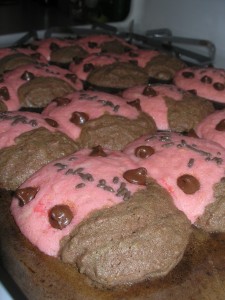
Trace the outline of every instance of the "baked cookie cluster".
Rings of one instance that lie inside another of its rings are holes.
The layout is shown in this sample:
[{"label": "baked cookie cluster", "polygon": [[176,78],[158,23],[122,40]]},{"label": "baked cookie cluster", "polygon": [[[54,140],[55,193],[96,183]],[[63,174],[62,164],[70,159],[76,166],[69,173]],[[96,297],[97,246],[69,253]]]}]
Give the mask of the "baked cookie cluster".
[{"label": "baked cookie cluster", "polygon": [[74,39],[50,38],[36,41],[24,48],[13,49],[5,48],[0,51],[0,188],[13,192],[10,210],[20,231],[39,251],[72,266],[99,286],[109,288],[126,284],[131,284],[148,279],[163,278],[179,264],[187,248],[194,228],[210,233],[225,233],[225,179],[225,146],[224,142],[225,120],[224,101],[225,73],[223,69],[191,67],[179,59],[156,50],[143,49],[118,36],[100,34]]}]

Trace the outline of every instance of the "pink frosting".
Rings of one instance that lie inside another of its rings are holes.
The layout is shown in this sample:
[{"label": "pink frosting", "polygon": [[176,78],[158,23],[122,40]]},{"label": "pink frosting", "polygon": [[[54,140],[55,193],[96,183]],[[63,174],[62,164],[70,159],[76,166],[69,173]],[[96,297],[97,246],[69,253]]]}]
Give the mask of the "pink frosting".
[{"label": "pink frosting", "polygon": [[46,128],[52,132],[57,130],[64,131],[59,127],[55,128],[51,126],[45,121],[45,117],[37,113],[25,112],[0,112],[0,149],[10,146],[14,144],[15,144],[15,138],[24,133],[28,131],[33,130],[37,128],[42,127]]},{"label": "pink frosting", "polygon": [[167,114],[168,110],[167,106],[165,102],[165,96],[177,101],[181,100],[183,96],[183,92],[179,89],[173,85],[161,84],[163,85],[150,85],[156,91],[157,95],[155,96],[147,95],[143,95],[143,92],[146,86],[139,86],[130,88],[124,91],[122,95],[125,98],[131,100],[139,99],[140,101],[141,107],[143,111],[153,117],[154,120],[158,129],[165,130],[169,129],[168,119]]},{"label": "pink frosting", "polygon": [[[53,162],[45,166],[28,179],[20,188],[31,187],[38,187],[39,190],[34,199],[22,207],[18,205],[18,199],[14,197],[11,206],[11,211],[14,218],[22,233],[35,245],[42,251],[47,254],[53,256],[57,256],[60,245],[60,240],[71,232],[71,230],[92,212],[104,208],[110,207],[124,201],[122,196],[116,195],[121,183],[125,182],[127,188],[132,194],[140,188],[140,186],[129,183],[123,178],[123,174],[126,170],[137,168],[137,165],[124,154],[117,152],[108,153],[108,157],[97,157],[89,156],[90,150],[85,149],[67,157]],[[56,205],[63,205],[69,206],[73,214],[72,222],[66,227],[61,230],[52,227],[49,221],[49,210]],[[77,169],[83,167],[82,173],[88,173],[92,175],[94,181],[83,180],[80,175],[67,174],[69,169]],[[100,179],[106,180],[106,185],[113,188],[113,192],[98,186]],[[84,183],[85,187],[75,188],[79,183]],[[116,176],[119,180],[118,184],[113,180]]]},{"label": "pink frosting", "polygon": [[[177,72],[174,78],[174,83],[179,87],[185,90],[194,90],[196,91],[198,96],[203,97],[210,100],[215,101],[222,103],[225,103],[225,71],[224,69],[211,68],[204,68],[190,67],[181,70]],[[205,76],[206,76],[210,77],[212,81],[211,83],[203,82],[200,80]],[[187,78],[182,75],[185,72],[189,72],[194,73],[194,77]],[[224,88],[222,90],[218,90],[212,86],[219,83],[223,85],[224,85]]]},{"label": "pink frosting", "polygon": [[81,90],[83,86],[81,82],[78,78],[75,83],[74,83],[65,76],[68,74],[74,75],[70,71],[60,68],[56,66],[44,65],[37,65],[29,64],[31,65],[21,66],[15,70],[9,71],[4,74],[4,81],[0,84],[0,88],[7,87],[10,96],[10,100],[4,101],[9,111],[17,110],[21,107],[17,93],[19,87],[27,82],[21,78],[21,77],[25,71],[30,72],[37,77],[55,77],[61,79],[65,81],[77,90]]},{"label": "pink frosting", "polygon": [[[213,192],[213,188],[214,184],[218,183],[224,175],[225,160],[225,149],[218,144],[208,140],[188,137],[173,133],[163,132],[153,136],[145,136],[130,144],[124,149],[124,153],[128,154],[138,164],[148,170],[148,175],[153,178],[170,193],[177,208],[185,213],[191,222],[194,223],[199,216],[203,214],[206,206],[214,201]],[[193,175],[200,183],[200,189],[193,194],[187,194],[177,186],[177,178],[185,174]],[[147,158],[142,159],[135,156],[135,149],[140,145],[150,146],[155,149],[155,153]],[[209,156],[209,160],[205,159]],[[207,155],[208,152],[210,156]]]},{"label": "pink frosting", "polygon": [[113,115],[118,115],[126,117],[130,119],[135,119],[139,114],[137,109],[127,104],[125,100],[121,97],[102,92],[88,91],[83,91],[79,92],[76,92],[65,97],[71,100],[71,102],[64,106],[57,106],[57,102],[53,101],[46,107],[42,113],[45,116],[47,116],[56,120],[72,139],[77,139],[79,136],[81,131],[81,127],[76,125],[70,121],[72,114],[76,111],[85,113],[89,116],[89,120],[97,118],[106,113]]},{"label": "pink frosting", "polygon": [[216,142],[223,146],[225,149],[225,131],[222,131],[216,130],[216,126],[223,120],[225,119],[225,109],[224,109],[220,111],[216,111],[205,118],[195,129],[196,132],[199,137],[211,140]]}]

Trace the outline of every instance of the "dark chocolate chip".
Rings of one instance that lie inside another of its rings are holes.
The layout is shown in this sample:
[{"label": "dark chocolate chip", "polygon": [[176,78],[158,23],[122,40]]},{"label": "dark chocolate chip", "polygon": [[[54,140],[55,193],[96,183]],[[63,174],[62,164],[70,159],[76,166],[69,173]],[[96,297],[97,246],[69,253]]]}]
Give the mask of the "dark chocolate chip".
[{"label": "dark chocolate chip", "polygon": [[186,90],[193,95],[197,95],[197,91],[194,89],[189,89],[191,90]]},{"label": "dark chocolate chip", "polygon": [[195,76],[195,74],[193,72],[185,71],[183,73],[182,71],[182,76],[185,78],[194,78]]},{"label": "dark chocolate chip", "polygon": [[193,194],[197,192],[200,188],[200,184],[198,180],[193,176],[189,174],[185,174],[179,177],[178,176],[177,183],[178,187],[186,194]]},{"label": "dark chocolate chip", "polygon": [[22,188],[18,189],[15,191],[15,195],[19,200],[19,206],[21,206],[21,207],[25,205],[34,199],[39,190],[39,187],[25,187],[27,188]]},{"label": "dark chocolate chip", "polygon": [[89,117],[86,113],[82,112],[81,112],[76,111],[72,113],[72,117],[70,118],[70,122],[74,123],[76,125],[81,126],[85,124],[89,119]]},{"label": "dark chocolate chip", "polygon": [[29,81],[35,78],[34,74],[30,72],[26,71],[21,75],[21,79],[24,80]]},{"label": "dark chocolate chip", "polygon": [[8,88],[4,86],[5,87],[1,87],[0,90],[0,100],[2,100],[6,101],[10,99],[10,97],[9,93]]},{"label": "dark chocolate chip", "polygon": [[75,74],[71,74],[69,73],[64,76],[71,81],[71,82],[76,83],[77,79],[77,76]]},{"label": "dark chocolate chip", "polygon": [[88,47],[92,49],[97,47],[99,45],[95,42],[88,42]]},{"label": "dark chocolate chip", "polygon": [[49,47],[51,51],[55,51],[59,49],[60,48],[59,45],[53,42],[49,45],[51,46]]},{"label": "dark chocolate chip", "polygon": [[58,229],[62,230],[64,228],[69,225],[73,218],[73,214],[69,206],[67,205],[55,205],[54,207],[50,209],[49,214],[49,221],[52,227]]},{"label": "dark chocolate chip", "polygon": [[57,106],[64,106],[68,105],[71,101],[69,98],[59,97],[58,97],[53,100],[53,101],[57,103]]},{"label": "dark chocolate chip", "polygon": [[140,168],[128,170],[123,174],[124,179],[131,183],[141,185],[146,185],[147,170],[145,168],[141,167]]},{"label": "dark chocolate chip", "polygon": [[209,84],[213,83],[212,82],[212,78],[206,75],[201,78],[201,82]]},{"label": "dark chocolate chip", "polygon": [[157,96],[157,92],[150,86],[149,85],[145,87],[142,94],[146,96],[154,97]]},{"label": "dark chocolate chip", "polygon": [[218,131],[225,131],[225,119],[223,119],[216,125],[215,129]]},{"label": "dark chocolate chip", "polygon": [[193,128],[191,129],[190,130],[187,135],[190,137],[198,138],[198,136],[195,130]]},{"label": "dark chocolate chip", "polygon": [[84,64],[83,69],[83,70],[85,73],[89,72],[94,69],[94,65],[90,63],[86,64]]},{"label": "dark chocolate chip", "polygon": [[105,157],[107,156],[106,151],[105,153],[102,147],[103,146],[98,145],[98,146],[92,148],[92,150],[90,154],[88,155],[93,156],[100,156]]},{"label": "dark chocolate chip", "polygon": [[76,185],[75,188],[78,189],[85,187],[85,183],[80,183]]},{"label": "dark chocolate chip", "polygon": [[141,111],[140,99],[136,99],[132,101],[128,101],[127,104],[129,104],[129,105],[134,107],[139,111]]},{"label": "dark chocolate chip", "polygon": [[215,82],[213,85],[214,89],[216,89],[218,91],[223,91],[225,89],[225,85],[219,82]]},{"label": "dark chocolate chip", "polygon": [[49,118],[45,118],[45,120],[50,126],[55,127],[55,128],[59,126],[59,124],[54,120]]},{"label": "dark chocolate chip", "polygon": [[155,153],[155,151],[151,146],[147,146],[143,145],[144,146],[140,146],[135,149],[135,156],[139,157],[140,158],[144,159],[150,156]]}]

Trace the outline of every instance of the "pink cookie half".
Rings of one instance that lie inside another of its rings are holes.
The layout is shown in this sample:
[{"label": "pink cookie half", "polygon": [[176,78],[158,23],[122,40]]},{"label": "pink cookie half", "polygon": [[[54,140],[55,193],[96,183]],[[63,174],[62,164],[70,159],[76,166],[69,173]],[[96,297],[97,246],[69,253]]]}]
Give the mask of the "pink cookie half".
[{"label": "pink cookie half", "polygon": [[218,144],[208,140],[193,138],[170,132],[160,132],[156,135],[143,137],[126,146],[123,152],[130,156],[139,166],[147,169],[148,175],[153,178],[170,193],[177,208],[185,213],[189,220],[193,223],[204,213],[206,206],[214,201],[214,185],[219,182],[224,175],[225,161],[225,149]]},{"label": "pink cookie half", "polygon": [[88,91],[80,91],[69,95],[65,98],[56,99],[49,104],[44,110],[42,114],[47,117],[52,118],[57,121],[67,134],[69,136],[73,139],[77,139],[79,136],[83,125],[86,121],[96,119],[105,114],[116,115],[125,117],[129,119],[134,119],[138,117],[139,113],[135,107],[128,105],[124,99],[118,96],[117,96],[102,92]]},{"label": "pink cookie half", "polygon": [[[47,254],[53,256],[57,256],[62,238],[68,235],[76,225],[89,216],[91,212],[105,208],[110,207],[126,200],[136,191],[141,187],[127,182],[123,177],[123,173],[128,170],[137,168],[137,165],[124,154],[120,152],[104,152],[107,156],[90,156],[90,150],[85,149],[67,157],[50,163],[37,172],[18,188],[16,196],[20,195],[20,202],[17,197],[12,198],[11,211],[14,218],[22,233],[35,245],[42,251]],[[54,222],[53,213],[58,214],[62,216],[62,223],[60,228]],[[126,192],[124,193],[119,192],[122,188]]]}]

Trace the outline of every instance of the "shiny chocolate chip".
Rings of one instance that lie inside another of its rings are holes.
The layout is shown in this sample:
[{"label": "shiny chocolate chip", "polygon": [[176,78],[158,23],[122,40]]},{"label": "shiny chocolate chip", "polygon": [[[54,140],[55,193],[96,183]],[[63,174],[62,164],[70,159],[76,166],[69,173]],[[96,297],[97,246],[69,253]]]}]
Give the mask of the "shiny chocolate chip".
[{"label": "shiny chocolate chip", "polygon": [[19,206],[21,206],[21,207],[25,205],[34,199],[39,190],[39,187],[28,187],[24,188],[21,188],[16,190],[15,193],[15,198],[16,196],[19,200]]},{"label": "shiny chocolate chip", "polygon": [[74,123],[76,125],[81,126],[85,124],[89,119],[89,117],[86,113],[82,112],[81,112],[76,111],[72,113],[72,117],[70,118],[70,122]]},{"label": "shiny chocolate chip", "polygon": [[187,136],[191,137],[198,138],[198,136],[195,130],[193,129],[194,128],[190,129],[187,135]]},{"label": "shiny chocolate chip", "polygon": [[198,180],[193,176],[189,174],[185,174],[177,178],[177,184],[180,189],[186,194],[193,194],[197,192],[200,188],[200,184]]},{"label": "shiny chocolate chip", "polygon": [[185,78],[194,78],[195,76],[196,75],[192,72],[188,71],[184,71],[183,73],[182,71],[182,76]]},{"label": "shiny chocolate chip", "polygon": [[28,71],[26,71],[21,75],[21,79],[27,81],[29,81],[35,78],[34,74]]},{"label": "shiny chocolate chip", "polygon": [[53,101],[57,103],[57,106],[64,106],[68,105],[71,101],[70,99],[62,97],[58,97],[53,100]]},{"label": "shiny chocolate chip", "polygon": [[77,79],[77,76],[75,74],[71,74],[69,73],[64,76],[71,81],[71,82],[76,83]]},{"label": "shiny chocolate chip", "polygon": [[51,126],[55,128],[57,128],[59,125],[56,121],[50,118],[45,118],[45,121]]},{"label": "shiny chocolate chip", "polygon": [[10,99],[10,97],[9,93],[8,88],[4,86],[5,87],[1,87],[0,90],[0,100],[5,100],[6,101]]},{"label": "shiny chocolate chip", "polygon": [[225,89],[225,85],[224,84],[219,82],[215,82],[213,85],[214,89],[218,91],[223,91]]},{"label": "shiny chocolate chip", "polygon": [[90,154],[88,155],[93,156],[100,156],[105,157],[107,156],[106,151],[105,153],[102,147],[103,146],[98,145],[98,146],[92,148],[92,150]]},{"label": "shiny chocolate chip", "polygon": [[139,111],[141,111],[140,99],[136,99],[132,101],[128,101],[127,104],[133,107],[134,107]]},{"label": "shiny chocolate chip", "polygon": [[135,156],[143,159],[147,158],[156,152],[155,151],[151,146],[147,146],[143,145],[138,147],[135,150]]},{"label": "shiny chocolate chip", "polygon": [[216,125],[215,129],[218,131],[225,131],[225,119],[223,119]]},{"label": "shiny chocolate chip", "polygon": [[87,73],[94,69],[94,65],[90,63],[86,64],[84,64],[83,69],[84,72]]},{"label": "shiny chocolate chip", "polygon": [[123,174],[124,179],[133,184],[144,185],[146,185],[147,171],[145,168],[141,167],[140,168],[128,170]]},{"label": "shiny chocolate chip", "polygon": [[51,46],[49,47],[51,51],[55,51],[59,49],[60,48],[59,45],[53,42],[49,45]]},{"label": "shiny chocolate chip", "polygon": [[212,78],[206,75],[201,78],[201,82],[209,84],[213,83],[212,82]]},{"label": "shiny chocolate chip", "polygon": [[95,42],[88,42],[88,47],[92,49],[97,47],[99,45]]},{"label": "shiny chocolate chip", "polygon": [[157,96],[157,92],[150,86],[149,85],[145,87],[142,94],[146,96],[154,97]]},{"label": "shiny chocolate chip", "polygon": [[70,224],[73,218],[73,214],[69,206],[67,205],[56,205],[50,209],[49,214],[49,221],[52,227],[61,230]]}]

